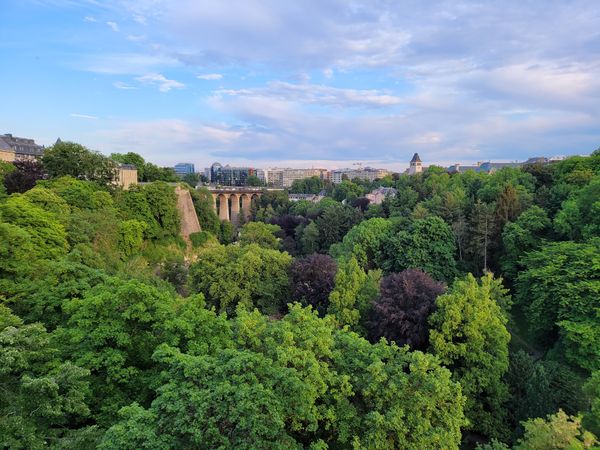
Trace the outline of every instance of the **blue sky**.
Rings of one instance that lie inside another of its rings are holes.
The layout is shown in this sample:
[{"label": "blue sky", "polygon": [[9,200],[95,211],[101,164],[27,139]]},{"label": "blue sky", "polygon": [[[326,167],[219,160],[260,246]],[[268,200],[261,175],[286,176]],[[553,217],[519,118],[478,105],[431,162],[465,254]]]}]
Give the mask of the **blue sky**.
[{"label": "blue sky", "polygon": [[200,168],[215,162],[265,167],[273,165],[343,167],[357,162],[402,169],[416,150],[424,161],[445,164],[483,160],[519,160],[538,155],[587,154],[600,146],[600,6],[599,0],[443,1],[239,0],[0,0],[0,53],[4,62],[0,75],[0,86],[5,107],[0,112],[1,131],[29,137],[49,146],[58,138],[76,141],[104,153],[134,151],[159,164],[168,165],[189,160]]}]

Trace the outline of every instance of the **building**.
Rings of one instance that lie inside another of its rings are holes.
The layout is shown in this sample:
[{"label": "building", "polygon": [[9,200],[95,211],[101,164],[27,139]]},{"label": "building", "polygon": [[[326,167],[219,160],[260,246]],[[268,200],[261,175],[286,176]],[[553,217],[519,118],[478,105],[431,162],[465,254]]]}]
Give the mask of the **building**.
[{"label": "building", "polygon": [[385,198],[390,197],[395,197],[397,194],[397,190],[394,188],[384,187],[380,187],[365,195],[365,197],[370,200],[370,204],[376,204],[378,205],[382,203]]},{"label": "building", "polygon": [[233,167],[228,165],[224,166],[217,162],[211,166],[210,173],[210,183],[226,186],[246,186],[250,176],[256,176],[254,168],[246,167]]},{"label": "building", "polygon": [[317,203],[321,201],[325,197],[324,192],[322,192],[318,194],[291,194],[293,193],[288,194],[288,197],[289,201],[293,202],[302,201],[300,200],[308,201],[313,203]]},{"label": "building", "polygon": [[542,157],[532,157],[523,162],[478,162],[474,165],[463,166],[458,163],[448,167],[448,173],[463,173],[469,170],[489,174],[506,167],[519,168],[526,165],[537,164],[548,164],[561,159]]},{"label": "building", "polygon": [[[9,162],[14,162],[15,160],[15,151],[9,148],[4,148],[0,147],[0,161]],[[1,147],[1,142],[0,145]]]},{"label": "building", "polygon": [[126,190],[132,185],[138,183],[138,177],[137,170],[136,166],[129,164],[122,164],[118,166],[117,178],[116,179],[116,184]]},{"label": "building", "polygon": [[[34,160],[44,155],[44,147],[36,144],[33,139],[15,137],[11,134],[0,135],[0,150],[2,153],[0,159],[5,160],[19,161],[28,160]],[[10,153],[14,153],[11,157]]]},{"label": "building", "polygon": [[194,163],[177,163],[179,164],[175,164],[174,168],[175,172],[178,176],[182,178],[186,175],[195,173]]},{"label": "building", "polygon": [[332,183],[337,184],[341,183],[345,179],[352,180],[356,178],[372,182],[377,179],[381,179],[391,174],[387,169],[380,169],[365,167],[366,168],[352,169],[338,169],[331,172],[331,179]]},{"label": "building", "polygon": [[414,153],[414,154],[410,162],[409,168],[407,173],[410,175],[421,173],[423,170],[422,162],[418,154],[419,153]]},{"label": "building", "polygon": [[321,168],[298,169],[294,168],[271,168],[264,171],[265,182],[270,186],[281,188],[287,188],[291,187],[294,181],[313,177],[317,177],[323,180],[328,179],[328,170]]}]

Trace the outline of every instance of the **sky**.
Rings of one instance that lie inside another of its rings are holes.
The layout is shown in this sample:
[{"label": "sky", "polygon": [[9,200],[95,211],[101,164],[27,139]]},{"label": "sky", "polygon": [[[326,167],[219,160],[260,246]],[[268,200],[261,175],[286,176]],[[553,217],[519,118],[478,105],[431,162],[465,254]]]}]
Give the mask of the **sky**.
[{"label": "sky", "polygon": [[4,106],[0,111],[0,132],[33,138],[39,143],[50,146],[58,138],[77,142],[104,153],[133,151],[162,166],[191,161],[199,170],[217,161],[224,165],[315,167],[338,168],[359,164],[403,170],[415,151],[425,163],[448,165],[459,162],[524,160],[532,156],[588,154],[600,145],[600,0],[411,1],[407,0],[261,0],[0,0],[0,53],[3,63],[0,72],[0,92]]}]

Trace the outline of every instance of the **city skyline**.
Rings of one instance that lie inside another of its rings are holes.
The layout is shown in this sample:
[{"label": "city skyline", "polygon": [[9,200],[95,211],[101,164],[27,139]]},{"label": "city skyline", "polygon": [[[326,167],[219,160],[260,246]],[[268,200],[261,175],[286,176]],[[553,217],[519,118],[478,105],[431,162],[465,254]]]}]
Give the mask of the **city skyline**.
[{"label": "city skyline", "polygon": [[104,153],[133,151],[160,165],[171,166],[181,161],[194,163],[198,169],[216,162],[263,167],[351,167],[354,163],[403,171],[415,151],[431,164],[448,165],[481,161],[516,161],[534,157],[591,153],[600,143],[600,113],[596,107],[600,93],[600,66],[595,62],[600,51],[600,5],[594,1],[513,3],[435,2],[376,3],[324,1],[303,3],[302,8],[282,2],[239,1],[226,7],[222,2],[139,0],[115,1],[89,0],[7,0],[0,9],[4,19],[0,37],[0,47],[11,68],[0,75],[7,107],[0,115],[5,133],[34,138],[39,144],[50,145],[58,138],[75,141]]}]

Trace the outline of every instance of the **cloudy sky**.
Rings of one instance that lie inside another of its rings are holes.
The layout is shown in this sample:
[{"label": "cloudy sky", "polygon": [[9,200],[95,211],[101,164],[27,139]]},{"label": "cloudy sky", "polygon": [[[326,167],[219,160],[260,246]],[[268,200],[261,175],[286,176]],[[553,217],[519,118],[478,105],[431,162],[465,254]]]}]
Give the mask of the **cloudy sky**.
[{"label": "cloudy sky", "polygon": [[33,138],[48,146],[60,136],[106,153],[134,151],[164,166],[189,160],[201,168],[215,161],[259,167],[273,165],[343,167],[357,162],[402,169],[416,150],[424,161],[445,164],[483,160],[519,160],[538,155],[587,154],[600,146],[600,0],[437,1],[405,0],[261,0],[0,0],[1,91],[4,106],[0,111],[0,131]]}]

